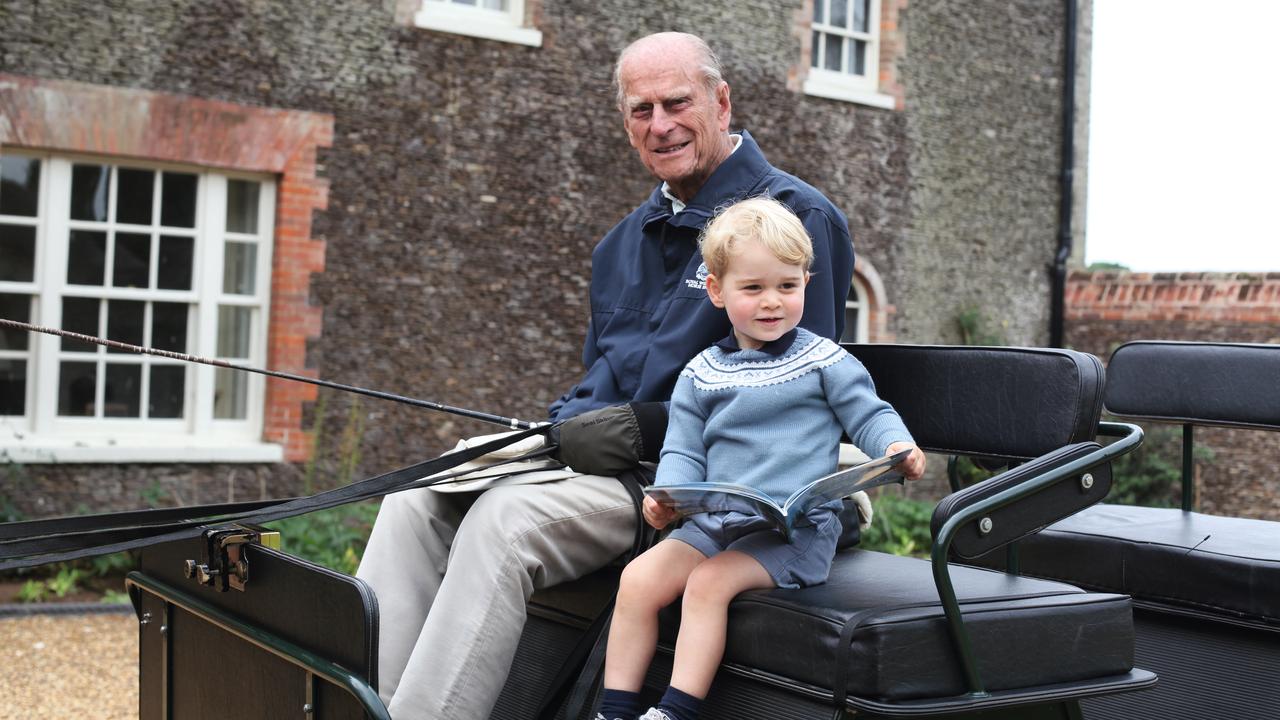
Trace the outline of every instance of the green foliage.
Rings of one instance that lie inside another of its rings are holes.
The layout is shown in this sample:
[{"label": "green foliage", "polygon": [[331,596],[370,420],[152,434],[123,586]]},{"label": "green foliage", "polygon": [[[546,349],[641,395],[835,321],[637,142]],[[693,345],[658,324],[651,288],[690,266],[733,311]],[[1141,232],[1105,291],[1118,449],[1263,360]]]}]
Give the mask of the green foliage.
[{"label": "green foliage", "polygon": [[1091,263],[1084,269],[1089,272],[1106,271],[1126,272],[1131,269],[1127,266],[1120,263],[1105,261]]},{"label": "green foliage", "polygon": [[130,597],[127,592],[111,589],[104,592],[100,602],[104,604],[124,605],[130,603]]},{"label": "green foliage", "polygon": [[[1113,486],[1105,501],[1116,504],[1155,507],[1178,507],[1181,503],[1182,452],[1181,428],[1168,425],[1152,425],[1144,428],[1144,441],[1139,447],[1112,462]],[[1213,461],[1213,451],[1207,447],[1197,445],[1193,451],[1193,459],[1202,462]]]},{"label": "green foliage", "polygon": [[48,590],[45,582],[41,580],[30,579],[25,582],[18,591],[17,597],[20,602],[27,603],[41,602],[46,598]]},{"label": "green foliage", "polygon": [[872,524],[862,535],[859,547],[900,555],[927,556],[931,548],[930,520],[935,505],[931,502],[904,497],[897,493],[882,491],[874,497],[874,512]]},{"label": "green foliage", "polygon": [[47,588],[59,598],[63,598],[79,589],[79,583],[86,573],[82,570],[71,567],[61,567],[54,576],[46,581]]},{"label": "green foliage", "polygon": [[975,307],[969,307],[960,311],[956,318],[957,325],[961,336],[961,344],[973,346],[997,346],[1006,345],[1007,341],[1002,328],[992,328],[991,324],[982,309]]},{"label": "green foliage", "polygon": [[364,550],[379,506],[375,501],[341,506],[330,509],[269,523],[267,526],[280,532],[284,551],[337,571],[349,574],[354,574]]}]

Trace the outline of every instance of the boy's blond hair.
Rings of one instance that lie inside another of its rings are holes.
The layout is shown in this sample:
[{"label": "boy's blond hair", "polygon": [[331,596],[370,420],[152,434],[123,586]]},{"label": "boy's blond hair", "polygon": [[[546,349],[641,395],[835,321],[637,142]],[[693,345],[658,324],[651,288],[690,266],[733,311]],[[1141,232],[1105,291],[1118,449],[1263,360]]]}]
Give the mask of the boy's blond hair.
[{"label": "boy's blond hair", "polygon": [[755,240],[763,243],[780,262],[804,268],[807,272],[813,261],[813,250],[811,238],[795,214],[783,204],[771,198],[761,196],[740,201],[720,211],[705,229],[699,241],[702,256],[709,272],[721,278],[727,270],[730,259],[743,241]]}]

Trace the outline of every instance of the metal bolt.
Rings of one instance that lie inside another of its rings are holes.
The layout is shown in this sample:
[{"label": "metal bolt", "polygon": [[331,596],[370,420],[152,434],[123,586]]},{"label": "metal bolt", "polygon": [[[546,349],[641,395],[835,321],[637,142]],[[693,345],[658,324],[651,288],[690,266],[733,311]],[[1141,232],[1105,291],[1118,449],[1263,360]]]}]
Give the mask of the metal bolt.
[{"label": "metal bolt", "polygon": [[979,522],[979,531],[981,535],[987,535],[992,531],[993,525],[993,521],[988,517],[983,517]]},{"label": "metal bolt", "polygon": [[313,705],[309,703],[303,705],[303,712],[309,715],[313,713],[314,709]]},{"label": "metal bolt", "polygon": [[1094,478],[1091,473],[1085,473],[1081,478],[1080,482],[1083,490],[1087,490],[1091,489],[1094,483]]},{"label": "metal bolt", "polygon": [[162,625],[160,628],[160,633],[163,635],[167,635],[169,630],[169,626],[166,624],[167,625]]},{"label": "metal bolt", "polygon": [[150,612],[144,612],[141,619],[139,621],[141,625],[146,625],[150,623],[152,616]]},{"label": "metal bolt", "polygon": [[195,560],[187,559],[184,563],[184,575],[188,578],[194,578],[197,564]]}]

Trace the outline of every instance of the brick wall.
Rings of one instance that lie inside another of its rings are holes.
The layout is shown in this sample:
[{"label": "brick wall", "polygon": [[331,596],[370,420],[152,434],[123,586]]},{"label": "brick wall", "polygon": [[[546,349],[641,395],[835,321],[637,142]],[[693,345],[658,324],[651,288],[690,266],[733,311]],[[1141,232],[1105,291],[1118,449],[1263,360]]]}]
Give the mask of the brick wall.
[{"label": "brick wall", "polygon": [[[1174,273],[1076,272],[1070,275],[1066,292],[1066,340],[1069,347],[1093,353],[1105,360],[1117,346],[1131,340],[1152,339],[1280,344],[1280,273]],[[1212,450],[1214,459],[1197,462],[1197,507],[1207,513],[1280,520],[1280,475],[1273,470],[1280,467],[1280,433],[1211,428],[1197,432],[1196,443]],[[1180,466],[1177,456],[1168,459]]]}]

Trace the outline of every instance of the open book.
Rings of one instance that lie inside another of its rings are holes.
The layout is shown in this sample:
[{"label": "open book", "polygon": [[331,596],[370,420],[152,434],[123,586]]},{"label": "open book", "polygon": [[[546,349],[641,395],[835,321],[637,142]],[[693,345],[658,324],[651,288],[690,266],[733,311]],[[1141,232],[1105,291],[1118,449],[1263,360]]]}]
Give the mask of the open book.
[{"label": "open book", "polygon": [[903,450],[819,478],[798,489],[781,505],[764,493],[752,487],[728,483],[698,482],[646,487],[644,492],[661,504],[673,508],[682,516],[704,512],[735,511],[760,516],[770,520],[788,539],[797,521],[813,508],[880,485],[903,482],[902,477],[891,469],[910,454],[910,450]]}]

